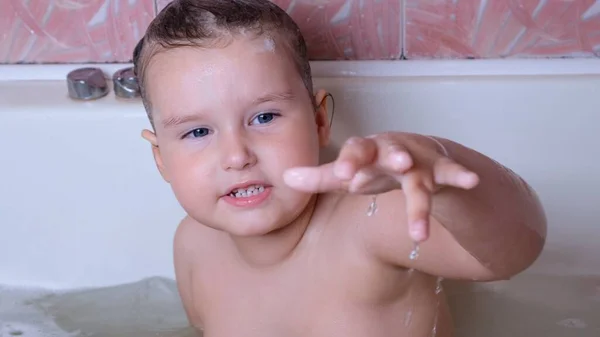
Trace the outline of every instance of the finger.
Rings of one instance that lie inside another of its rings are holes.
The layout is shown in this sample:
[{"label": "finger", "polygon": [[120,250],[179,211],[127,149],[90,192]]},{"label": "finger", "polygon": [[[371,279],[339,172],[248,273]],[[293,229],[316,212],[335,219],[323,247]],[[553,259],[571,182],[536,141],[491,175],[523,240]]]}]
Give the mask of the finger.
[{"label": "finger", "polygon": [[413,166],[413,160],[407,148],[393,139],[383,137],[375,138],[377,146],[378,156],[378,166],[389,174],[394,175],[402,174]]},{"label": "finger", "polygon": [[397,188],[401,188],[400,183],[396,178],[386,175],[377,174],[376,176],[370,178],[366,184],[361,181],[357,182],[357,181],[362,175],[360,170],[355,176],[349,183],[347,190],[352,193],[361,194],[367,194],[371,195],[384,193],[390,191],[390,186],[397,186]]},{"label": "finger", "polygon": [[405,193],[409,235],[413,241],[418,242],[425,241],[429,236],[429,218],[432,202],[432,187],[433,183],[429,175],[422,171],[416,171],[406,174],[402,180],[402,188]]},{"label": "finger", "polygon": [[334,162],[316,167],[297,167],[286,170],[283,175],[284,181],[290,187],[300,191],[315,193],[319,193],[329,191],[333,191],[347,188],[347,182],[338,178],[338,177],[333,174]]},{"label": "finger", "polygon": [[352,193],[364,193],[363,191],[365,190],[377,180],[378,175],[375,169],[371,168],[372,167],[368,167],[359,170],[355,173],[351,180],[348,181],[348,185],[347,190]]},{"label": "finger", "polygon": [[338,157],[334,163],[334,175],[340,179],[352,179],[358,170],[370,164],[374,161],[377,154],[377,148],[374,140],[370,139],[355,137],[348,139],[342,148]]},{"label": "finger", "polygon": [[479,178],[477,174],[467,169],[463,166],[448,158],[445,157],[438,160],[434,166],[434,175],[435,183],[439,185],[446,185],[466,189],[470,189],[476,186],[479,182]]}]

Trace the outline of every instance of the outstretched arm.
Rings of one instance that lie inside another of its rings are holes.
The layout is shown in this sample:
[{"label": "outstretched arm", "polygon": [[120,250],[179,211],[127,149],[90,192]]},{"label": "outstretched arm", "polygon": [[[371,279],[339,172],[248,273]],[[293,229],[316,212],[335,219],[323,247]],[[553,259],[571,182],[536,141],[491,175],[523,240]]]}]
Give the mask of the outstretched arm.
[{"label": "outstretched arm", "polygon": [[546,217],[542,206],[535,192],[524,180],[512,171],[493,160],[473,150],[449,140],[438,138],[437,140],[444,146],[453,160],[477,173],[480,181],[477,186],[469,190],[450,188],[439,191],[434,197],[432,216],[448,231],[462,247],[485,266],[496,278],[506,278],[523,270],[535,261],[544,246],[546,235]]},{"label": "outstretched arm", "polygon": [[[293,176],[301,178],[302,184],[296,184],[296,188],[313,191],[341,189],[351,193],[339,207],[339,211],[358,222],[359,233],[358,238],[372,255],[391,265],[418,269],[428,273],[450,278],[481,280],[505,279],[523,270],[533,263],[543,249],[546,233],[546,218],[542,207],[534,192],[520,177],[491,159],[473,150],[448,140],[407,133],[386,133],[370,138],[354,139],[346,144],[335,162],[316,168],[300,168],[288,173],[287,179],[294,188]],[[367,194],[378,194],[377,201],[379,211],[370,218],[364,214],[371,197]],[[419,258],[415,260],[408,259],[415,240],[421,241]]]},{"label": "outstretched arm", "polygon": [[[414,268],[430,274],[451,278],[484,281],[507,279],[529,267],[538,257],[545,243],[546,231],[546,218],[538,197],[528,184],[513,172],[489,158],[471,149],[446,139],[436,138],[445,147],[448,154],[455,162],[478,174],[479,182],[474,188],[466,189],[444,186],[432,194],[429,221],[430,232],[426,241],[420,243],[419,256],[416,260],[409,259],[413,241],[409,233],[409,218],[415,218],[414,212],[419,212],[421,208],[409,199],[415,195],[409,190],[392,190],[377,197],[379,212],[373,217],[362,216],[364,223],[358,236],[366,242],[369,252],[390,265]],[[346,213],[368,203],[368,198],[364,197],[348,198]],[[415,152],[420,152],[419,147],[412,147]],[[435,146],[433,142],[426,146]]]}]

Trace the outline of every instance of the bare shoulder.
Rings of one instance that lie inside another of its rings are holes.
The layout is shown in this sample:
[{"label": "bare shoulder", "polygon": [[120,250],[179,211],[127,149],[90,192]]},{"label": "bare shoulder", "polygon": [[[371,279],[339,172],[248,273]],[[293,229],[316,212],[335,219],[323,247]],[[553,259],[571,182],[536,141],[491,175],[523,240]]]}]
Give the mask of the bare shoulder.
[{"label": "bare shoulder", "polygon": [[179,223],[179,224],[175,233],[173,243],[174,264],[176,272],[184,272],[189,273],[193,267],[194,263],[194,260],[198,258],[200,252],[199,250],[202,246],[202,241],[205,241],[206,234],[204,233],[208,231],[199,223],[187,216]]},{"label": "bare shoulder", "polygon": [[[188,216],[182,219],[177,228],[175,233],[174,240],[174,248],[176,253],[183,255],[187,251],[193,250],[197,245],[199,239],[201,239],[202,234],[203,230],[202,226]],[[179,257],[184,258],[184,256]]]},{"label": "bare shoulder", "polygon": [[174,264],[175,274],[178,289],[181,300],[191,325],[201,329],[201,313],[198,312],[193,304],[195,300],[193,293],[194,274],[196,273],[195,266],[199,265],[194,261],[199,255],[198,247],[202,240],[202,234],[203,230],[202,226],[190,218],[186,216],[180,223],[175,233],[173,247]]}]

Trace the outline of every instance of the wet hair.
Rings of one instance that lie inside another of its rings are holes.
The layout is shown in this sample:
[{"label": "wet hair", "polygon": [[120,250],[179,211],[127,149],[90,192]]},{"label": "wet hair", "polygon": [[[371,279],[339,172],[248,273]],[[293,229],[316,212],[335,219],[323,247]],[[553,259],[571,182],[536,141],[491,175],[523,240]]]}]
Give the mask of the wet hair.
[{"label": "wet hair", "polygon": [[174,0],[165,7],[154,19],[150,24],[145,34],[134,49],[133,55],[134,71],[140,87],[142,100],[151,123],[152,123],[151,105],[145,89],[145,71],[152,57],[162,51],[180,47],[194,47],[207,48],[224,47],[237,35],[250,33],[256,36],[266,35],[282,43],[286,52],[292,59],[300,75],[314,105],[312,79],[306,44],[298,26],[284,10],[268,0]]}]

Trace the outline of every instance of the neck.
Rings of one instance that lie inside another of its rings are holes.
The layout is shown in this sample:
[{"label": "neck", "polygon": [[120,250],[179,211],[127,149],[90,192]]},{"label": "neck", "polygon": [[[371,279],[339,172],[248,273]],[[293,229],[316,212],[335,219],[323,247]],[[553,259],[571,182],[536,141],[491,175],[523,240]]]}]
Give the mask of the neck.
[{"label": "neck", "polygon": [[303,238],[310,222],[315,208],[317,195],[312,197],[307,206],[292,222],[283,227],[263,235],[250,237],[232,237],[233,242],[239,252],[242,259],[252,267],[269,267],[281,263],[291,256]]}]

